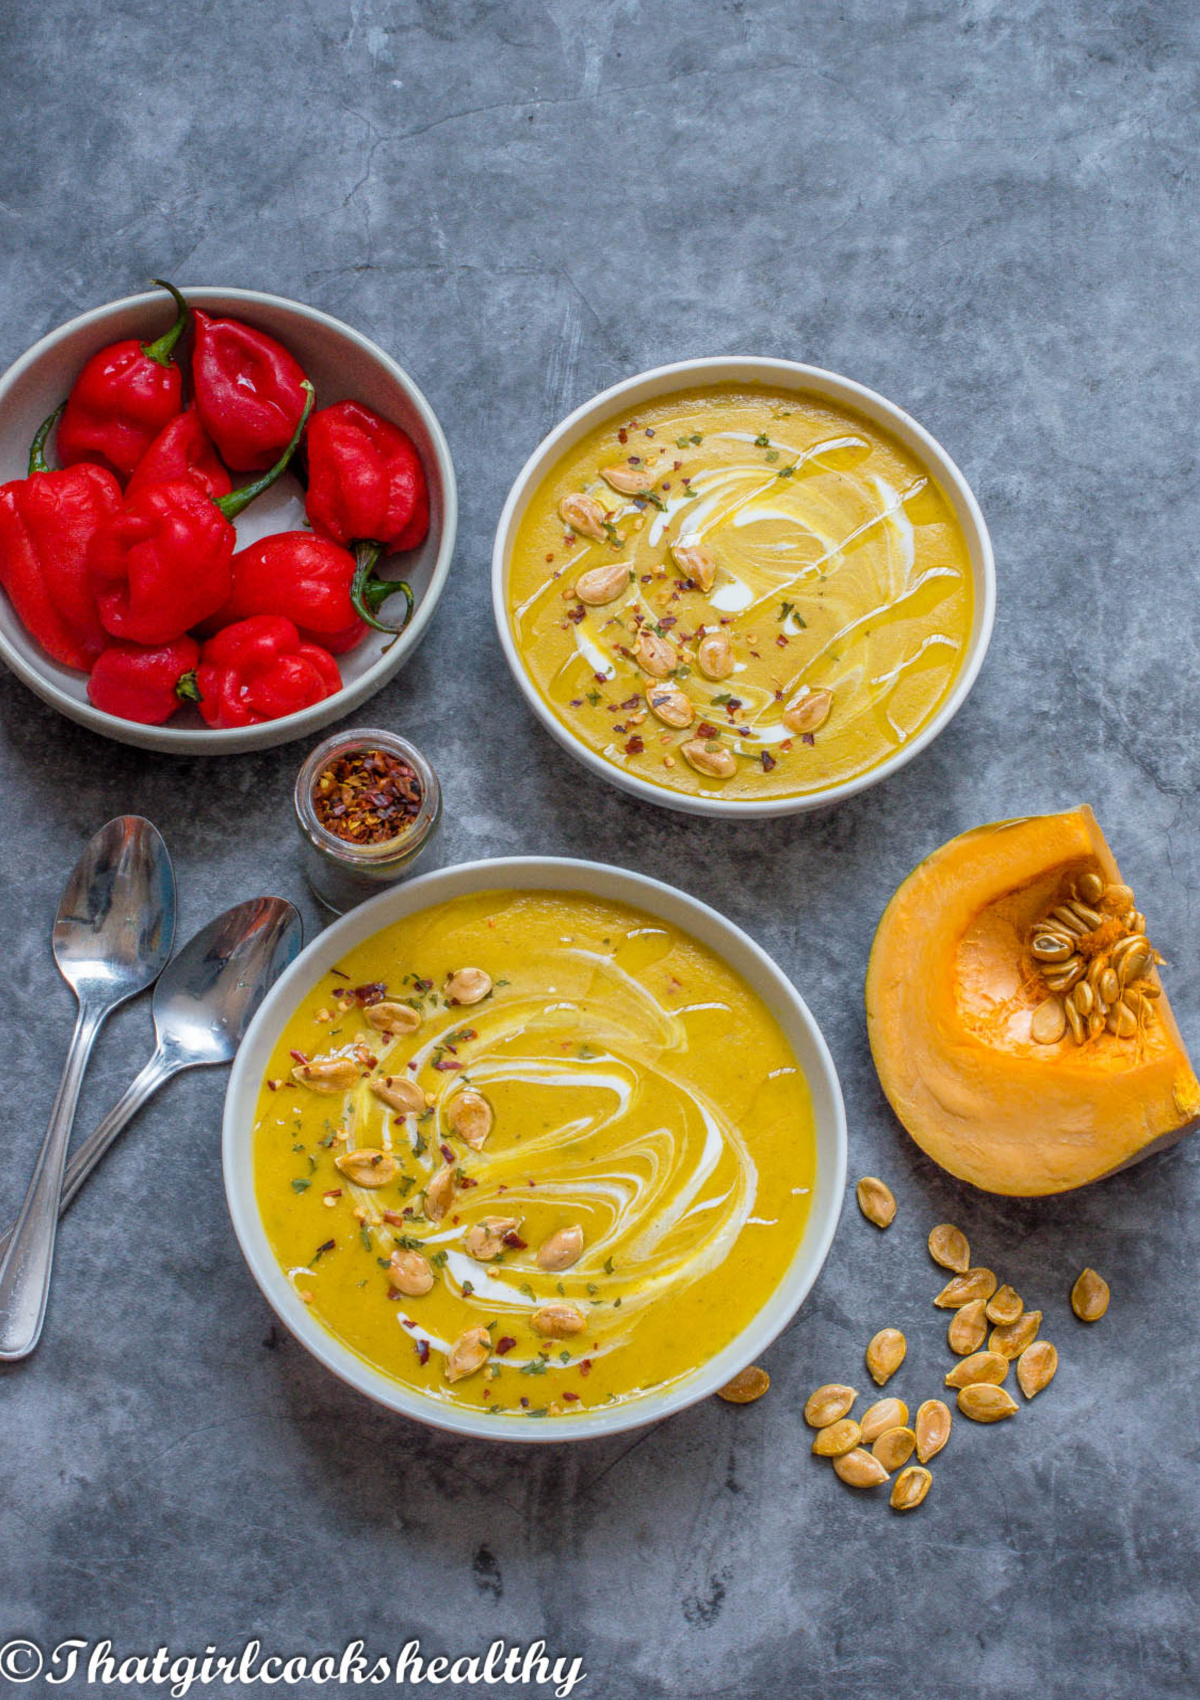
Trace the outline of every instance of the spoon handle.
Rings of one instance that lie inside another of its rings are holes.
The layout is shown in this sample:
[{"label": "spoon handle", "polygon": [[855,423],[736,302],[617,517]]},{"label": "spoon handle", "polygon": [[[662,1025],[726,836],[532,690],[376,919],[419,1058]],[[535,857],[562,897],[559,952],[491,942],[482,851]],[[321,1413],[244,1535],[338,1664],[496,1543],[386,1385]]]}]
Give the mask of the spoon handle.
[{"label": "spoon handle", "polygon": [[0,1360],[15,1360],[27,1356],[36,1346],[42,1329],[48,1296],[66,1153],[83,1076],[98,1032],[107,1010],[81,1004],[47,1131],[28,1190],[0,1266]]},{"label": "spoon handle", "polygon": [[[73,1154],[66,1168],[59,1215],[66,1210],[109,1148],[142,1106],[184,1064],[169,1060],[163,1049],[158,1048],[129,1086],[121,1098]],[[6,1242],[0,1238],[0,1252]]]}]

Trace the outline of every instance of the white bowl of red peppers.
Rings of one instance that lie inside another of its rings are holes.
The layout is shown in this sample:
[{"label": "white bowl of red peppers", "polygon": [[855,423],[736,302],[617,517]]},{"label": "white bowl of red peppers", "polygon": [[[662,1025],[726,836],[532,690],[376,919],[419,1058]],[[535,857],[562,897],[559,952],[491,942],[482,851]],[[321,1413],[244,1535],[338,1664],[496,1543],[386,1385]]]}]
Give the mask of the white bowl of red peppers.
[{"label": "white bowl of red peppers", "polygon": [[255,291],[164,285],[92,310],[43,337],[0,380],[0,658],[41,698],[83,726],[128,744],[186,755],[266,748],[310,734],[360,706],[403,666],[426,630],[450,569],[458,517],[454,470],[445,436],[421,390],[382,349],[350,327],[312,307]]}]

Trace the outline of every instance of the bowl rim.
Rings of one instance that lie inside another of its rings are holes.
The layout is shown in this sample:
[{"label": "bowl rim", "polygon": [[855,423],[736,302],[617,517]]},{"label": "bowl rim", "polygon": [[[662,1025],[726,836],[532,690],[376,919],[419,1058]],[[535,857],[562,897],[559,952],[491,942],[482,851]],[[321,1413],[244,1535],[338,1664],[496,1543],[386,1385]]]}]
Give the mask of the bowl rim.
[{"label": "bowl rim", "polygon": [[[735,923],[697,898],[650,876],[613,865],[567,857],[523,856],[479,860],[432,871],[395,887],[342,916],[305,947],[267,994],[239,1048],[227,1087],[222,1128],[222,1169],[227,1206],[242,1254],[257,1285],[281,1322],[318,1361],[349,1385],[386,1408],[442,1431],[517,1444],[544,1444],[588,1439],[641,1428],[705,1399],[761,1354],[795,1318],[827,1259],[841,1213],[847,1169],[847,1122],[837,1071],[824,1036],[802,997],[772,957]],[[817,1158],[808,1220],[785,1274],[746,1326],[712,1358],[660,1394],[546,1424],[436,1403],[381,1372],[316,1320],[297,1296],[266,1236],[254,1190],[253,1139],[259,1084],[274,1041],[299,1000],[346,951],[402,917],[454,897],[483,891],[524,888],[581,891],[626,902],[678,925],[721,955],[769,1006],[794,1048],[799,1037],[809,1053],[801,1060],[813,1105]]]},{"label": "bowl rim", "polygon": [[[407,371],[383,348],[354,327],[316,307],[265,291],[205,284],[180,286],[180,292],[191,305],[245,304],[291,313],[353,343],[405,392],[429,436],[442,492],[442,531],[429,583],[405,632],[359,678],[334,695],[293,714],[249,727],[227,729],[139,725],[97,709],[89,700],[78,701],[20,651],[0,628],[0,660],[46,703],[87,729],[120,742],[167,753],[220,755],[276,746],[308,735],[354,711],[375,695],[410,657],[425,634],[449,576],[457,536],[458,508],[456,475],[447,437],[430,403]],[[162,305],[162,291],[151,289],[92,307],[44,334],[0,375],[0,410],[12,389],[45,357],[72,336],[130,311]]]},{"label": "bowl rim", "polygon": [[[995,617],[996,587],[994,557],[989,533],[975,494],[960,468],[935,437],[905,410],[878,392],[842,374],[809,364],[776,357],[732,354],[704,356],[653,367],[617,382],[577,407],[539,441],[511,485],[496,528],[492,557],[493,614],[501,646],[522,696],[542,725],[569,754],[599,777],[647,802],[679,812],[729,820],[775,818],[836,804],[890,777],[925,749],[950,724],[974,686],[990,643]],[[508,559],[517,524],[532,488],[561,452],[565,441],[617,411],[619,399],[645,386],[647,400],[711,376],[713,382],[782,380],[787,387],[812,390],[854,408],[891,431],[926,464],[944,488],[966,537],[976,590],[975,618],[962,667],[940,708],[915,737],[870,770],[826,789],[793,797],[730,800],[678,794],[613,765],[583,743],[549,710],[526,668],[512,632],[507,609]]]}]

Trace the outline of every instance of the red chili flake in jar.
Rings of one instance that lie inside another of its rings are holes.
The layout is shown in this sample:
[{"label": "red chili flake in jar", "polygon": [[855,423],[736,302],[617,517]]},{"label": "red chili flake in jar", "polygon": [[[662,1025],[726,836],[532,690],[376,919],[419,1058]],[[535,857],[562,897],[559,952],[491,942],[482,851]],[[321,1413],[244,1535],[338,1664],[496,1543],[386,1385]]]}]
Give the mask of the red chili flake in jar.
[{"label": "red chili flake in jar", "polygon": [[496,1354],[501,1356],[505,1355],[516,1346],[517,1342],[514,1337],[504,1336],[497,1340],[495,1349]]},{"label": "red chili flake in jar", "polygon": [[313,803],[318,820],[331,833],[352,844],[376,844],[391,841],[406,830],[421,811],[423,790],[417,774],[408,762],[380,749],[368,749],[339,755],[318,776],[314,789]]},{"label": "red chili flake in jar", "polygon": [[636,755],[644,752],[644,742],[640,735],[635,735],[626,742],[624,748],[626,753],[630,755]]},{"label": "red chili flake in jar", "polygon": [[760,752],[761,764],[764,772],[770,772],[776,767],[777,763],[765,749]]},{"label": "red chili flake in jar", "polygon": [[711,739],[718,736],[718,729],[710,723],[706,721],[702,721],[698,726],[696,730],[697,736],[706,739]]},{"label": "red chili flake in jar", "polygon": [[592,1366],[591,1358],[583,1358],[578,1365],[581,1375],[585,1376],[589,1374]]},{"label": "red chili flake in jar", "polygon": [[440,1152],[447,1163],[453,1162],[455,1157],[453,1149],[447,1144],[442,1143],[439,1147]]},{"label": "red chili flake in jar", "polygon": [[802,734],[802,741],[806,746],[813,747],[815,744],[815,737],[813,733],[809,732]]},{"label": "red chili flake in jar", "polygon": [[562,1396],[565,1401],[572,1402],[578,1402],[580,1397],[578,1394],[572,1391],[564,1391]]},{"label": "red chili flake in jar", "polygon": [[623,445],[627,443],[628,439],[628,431],[623,427],[618,430],[618,441]]},{"label": "red chili flake in jar", "polygon": [[515,1230],[509,1230],[503,1236],[503,1240],[504,1244],[512,1249],[527,1249],[527,1242],[519,1236]]},{"label": "red chili flake in jar", "polygon": [[296,1049],[291,1049],[289,1054],[295,1062],[302,1065],[307,1064],[308,1060],[307,1056],[302,1052]]},{"label": "red chili flake in jar", "polygon": [[428,1363],[430,1355],[430,1349],[428,1343],[422,1339],[415,1342],[416,1352],[420,1363],[423,1367]]}]

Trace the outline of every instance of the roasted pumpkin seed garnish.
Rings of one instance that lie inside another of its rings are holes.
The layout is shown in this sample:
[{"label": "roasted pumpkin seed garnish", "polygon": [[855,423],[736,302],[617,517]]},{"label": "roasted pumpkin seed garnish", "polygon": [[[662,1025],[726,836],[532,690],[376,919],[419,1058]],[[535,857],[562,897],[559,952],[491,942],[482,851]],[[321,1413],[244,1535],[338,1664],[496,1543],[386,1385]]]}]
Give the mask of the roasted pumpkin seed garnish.
[{"label": "roasted pumpkin seed garnish", "polygon": [[1011,1324],[993,1328],[989,1340],[989,1350],[1011,1360],[1018,1358],[1037,1336],[1041,1323],[1043,1313],[1039,1310],[1023,1312],[1017,1321]]},{"label": "roasted pumpkin seed garnish", "polygon": [[908,1409],[904,1402],[898,1398],[888,1397],[871,1404],[860,1420],[862,1443],[869,1446],[883,1433],[890,1428],[907,1426],[908,1420]]},{"label": "roasted pumpkin seed garnish", "polygon": [[992,1383],[976,1383],[961,1388],[958,1393],[957,1402],[960,1412],[975,1422],[992,1423],[1011,1416],[1017,1412],[1018,1406],[1006,1389]]},{"label": "roasted pumpkin seed garnish", "polygon": [[860,1447],[833,1459],[833,1470],[843,1482],[854,1488],[864,1489],[880,1485],[889,1479],[887,1469],[870,1453]]},{"label": "roasted pumpkin seed garnish", "polygon": [[917,1508],[928,1494],[932,1481],[931,1472],[917,1464],[904,1469],[893,1484],[889,1503],[894,1510],[902,1512]]},{"label": "roasted pumpkin seed garnish", "polygon": [[923,1402],[917,1411],[914,1428],[918,1461],[923,1465],[946,1445],[950,1434],[952,1421],[950,1410],[943,1401],[934,1399]]},{"label": "roasted pumpkin seed garnish", "polygon": [[943,1223],[932,1228],[928,1238],[928,1248],[934,1261],[943,1267],[959,1274],[965,1274],[970,1266],[970,1249],[966,1236],[953,1224]]},{"label": "roasted pumpkin seed garnish", "polygon": [[867,1368],[877,1385],[883,1385],[900,1366],[906,1354],[906,1340],[902,1332],[893,1328],[884,1328],[873,1337],[866,1350],[865,1359]]},{"label": "roasted pumpkin seed garnish", "polygon": [[857,1447],[861,1440],[860,1425],[851,1418],[847,1417],[817,1431],[812,1444],[812,1452],[818,1456],[839,1457]]},{"label": "roasted pumpkin seed garnish", "polygon": [[811,1426],[818,1429],[829,1426],[847,1414],[852,1407],[857,1396],[856,1390],[844,1384],[824,1384],[811,1394],[804,1408],[804,1419]]},{"label": "roasted pumpkin seed garnish", "polygon": [[985,1309],[987,1318],[995,1324],[1004,1325],[1015,1323],[1020,1317],[1023,1311],[1023,1301],[1010,1284],[1002,1285],[987,1303]]},{"label": "roasted pumpkin seed garnish", "polygon": [[1010,1360],[1000,1352],[989,1351],[978,1351],[963,1359],[945,1376],[945,1385],[957,1389],[974,1384],[988,1382],[999,1385],[1006,1379]]},{"label": "roasted pumpkin seed garnish", "polygon": [[881,1229],[887,1228],[895,1217],[897,1206],[895,1198],[890,1189],[880,1178],[865,1175],[858,1183],[856,1191],[858,1204],[862,1213],[868,1220]]},{"label": "roasted pumpkin seed garnish", "polygon": [[1049,1341],[1037,1340],[1023,1352],[1017,1362],[1017,1377],[1021,1390],[1027,1399],[1031,1399],[1048,1385],[1055,1375],[1058,1365],[1058,1355],[1055,1347]]},{"label": "roasted pumpkin seed garnish", "polygon": [[769,1374],[759,1366],[747,1366],[718,1391],[718,1396],[727,1402],[742,1404],[754,1402],[766,1393],[770,1384]]},{"label": "roasted pumpkin seed garnish", "polygon": [[974,1300],[955,1312],[949,1324],[947,1336],[949,1345],[955,1353],[965,1356],[978,1350],[986,1337],[988,1329],[984,1300]]},{"label": "roasted pumpkin seed garnish", "polygon": [[889,1473],[903,1467],[911,1456],[916,1444],[916,1438],[912,1429],[906,1426],[897,1426],[884,1431],[873,1444],[872,1453]]},{"label": "roasted pumpkin seed garnish", "polygon": [[954,1277],[934,1299],[934,1304],[940,1308],[959,1309],[971,1302],[980,1300],[986,1303],[992,1297],[998,1286],[997,1278],[991,1270],[976,1266]]},{"label": "roasted pumpkin seed garnish", "polygon": [[1094,1322],[1104,1315],[1110,1303],[1110,1289],[1102,1277],[1092,1268],[1086,1267],[1077,1279],[1071,1291],[1071,1306],[1076,1316],[1084,1322]]}]

